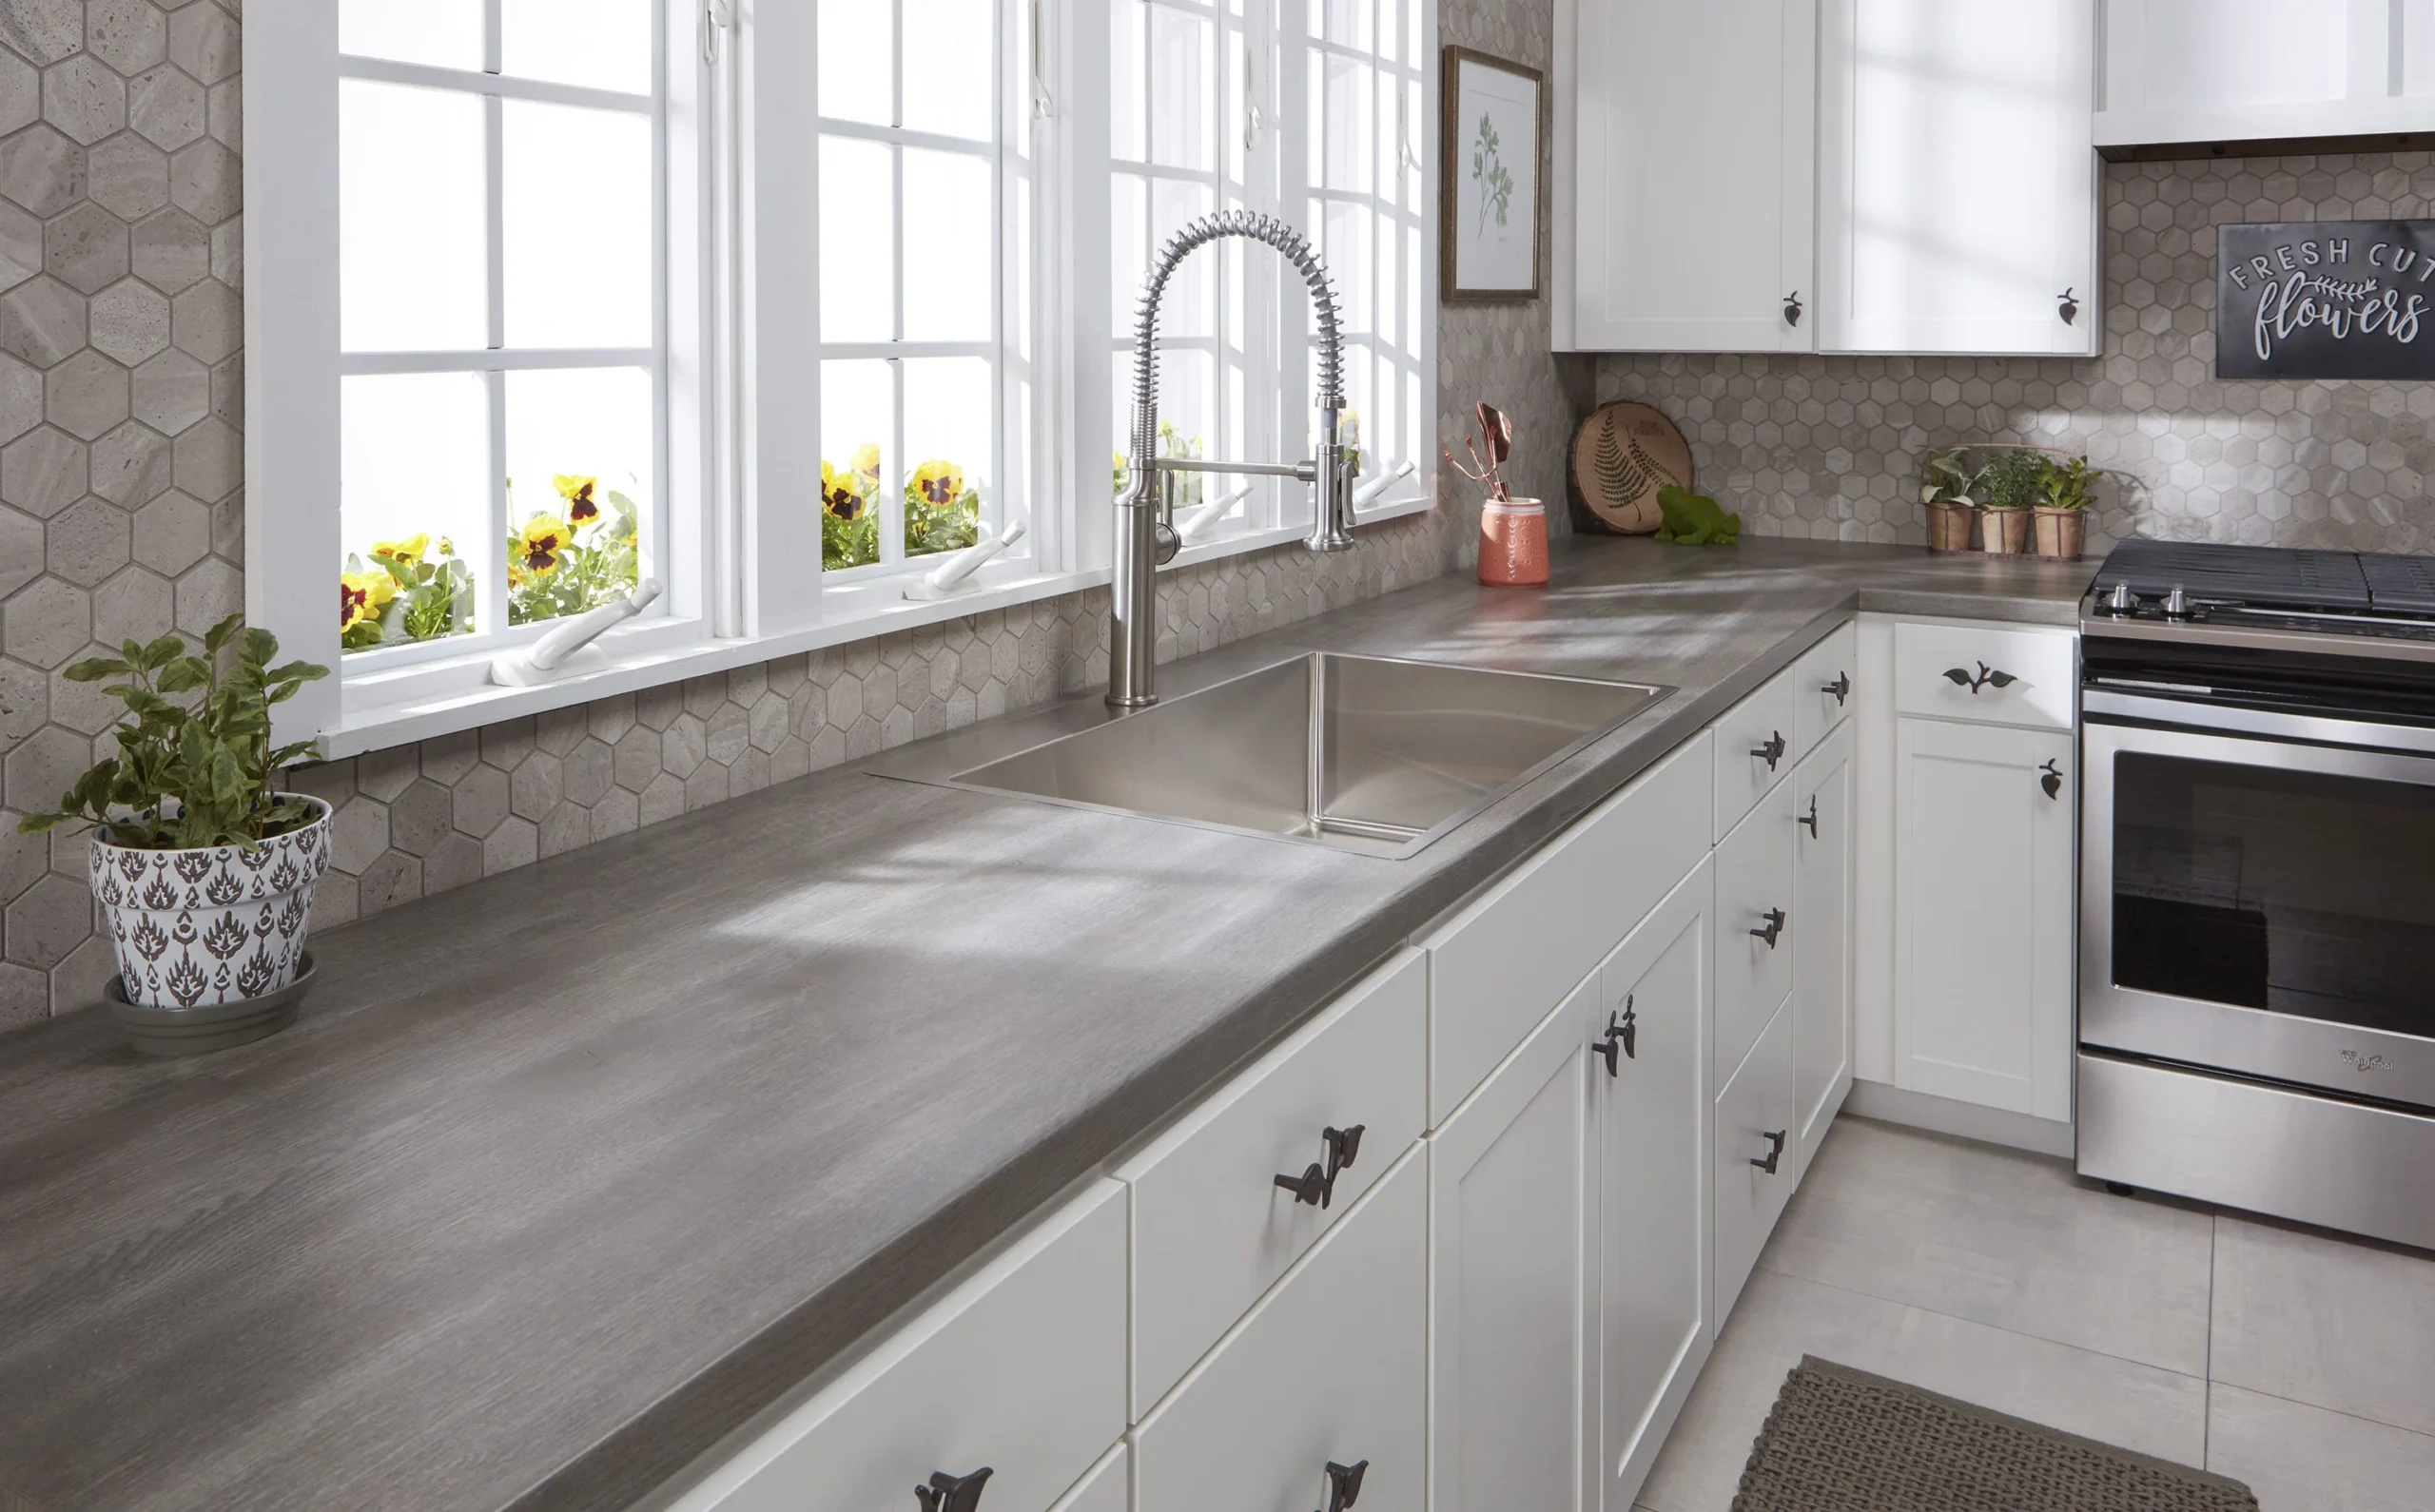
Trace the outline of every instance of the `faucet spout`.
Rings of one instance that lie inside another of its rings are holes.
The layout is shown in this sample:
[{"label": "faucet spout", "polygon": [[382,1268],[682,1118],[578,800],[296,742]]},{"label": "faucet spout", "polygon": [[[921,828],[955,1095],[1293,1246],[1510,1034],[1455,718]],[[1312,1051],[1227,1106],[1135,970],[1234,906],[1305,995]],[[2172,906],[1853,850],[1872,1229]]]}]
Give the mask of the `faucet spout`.
[{"label": "faucet spout", "polygon": [[1180,542],[1166,515],[1167,492],[1161,473],[1176,470],[1158,456],[1158,323],[1164,293],[1179,263],[1199,247],[1231,236],[1255,241],[1276,249],[1301,274],[1309,288],[1319,338],[1317,453],[1307,465],[1314,491],[1314,526],[1303,545],[1314,552],[1339,552],[1352,548],[1353,493],[1351,461],[1338,435],[1343,401],[1341,321],[1333,283],[1316,251],[1300,232],[1271,216],[1239,210],[1206,216],[1188,223],[1169,238],[1154,260],[1137,306],[1128,483],[1116,501],[1113,568],[1113,618],[1107,703],[1123,708],[1155,704],[1155,570],[1175,555]]}]

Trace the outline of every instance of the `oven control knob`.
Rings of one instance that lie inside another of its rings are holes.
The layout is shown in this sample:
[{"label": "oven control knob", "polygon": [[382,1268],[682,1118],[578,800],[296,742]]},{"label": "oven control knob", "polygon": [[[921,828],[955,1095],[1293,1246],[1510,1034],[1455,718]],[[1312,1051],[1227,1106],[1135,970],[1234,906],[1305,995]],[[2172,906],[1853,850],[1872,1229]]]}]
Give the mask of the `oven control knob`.
[{"label": "oven control knob", "polygon": [[2164,599],[2162,609],[2164,615],[2169,619],[2187,619],[2190,614],[2190,606],[2183,587],[2175,586],[2169,591]]},{"label": "oven control knob", "polygon": [[2128,583],[2117,583],[2100,601],[2099,608],[2102,612],[2116,616],[2134,615],[2138,607],[2137,596]]}]

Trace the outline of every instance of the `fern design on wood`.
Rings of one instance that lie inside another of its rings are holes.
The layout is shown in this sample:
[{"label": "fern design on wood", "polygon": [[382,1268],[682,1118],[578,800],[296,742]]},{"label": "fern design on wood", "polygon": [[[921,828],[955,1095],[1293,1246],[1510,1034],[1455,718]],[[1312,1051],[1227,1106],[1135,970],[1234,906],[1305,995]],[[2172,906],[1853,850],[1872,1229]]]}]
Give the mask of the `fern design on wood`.
[{"label": "fern design on wood", "polygon": [[1683,487],[1683,480],[1650,455],[1636,438],[1620,448],[1615,428],[1611,422],[1601,426],[1592,460],[1597,479],[1610,506],[1619,507],[1646,495],[1665,483]]}]

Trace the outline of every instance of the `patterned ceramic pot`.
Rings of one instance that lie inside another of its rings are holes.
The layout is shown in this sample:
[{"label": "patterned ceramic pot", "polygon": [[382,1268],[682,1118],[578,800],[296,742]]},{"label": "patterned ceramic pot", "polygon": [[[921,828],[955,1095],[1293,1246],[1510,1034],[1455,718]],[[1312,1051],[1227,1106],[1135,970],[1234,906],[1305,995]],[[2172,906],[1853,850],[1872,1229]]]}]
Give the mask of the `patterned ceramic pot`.
[{"label": "patterned ceramic pot", "polygon": [[104,906],[128,1001],[142,1006],[170,1009],[207,1007],[266,996],[291,984],[302,962],[313,887],[329,863],[330,808],[326,803],[307,797],[316,816],[303,827],[251,846],[236,845],[167,850],[125,848],[95,839],[89,850],[91,890]]}]

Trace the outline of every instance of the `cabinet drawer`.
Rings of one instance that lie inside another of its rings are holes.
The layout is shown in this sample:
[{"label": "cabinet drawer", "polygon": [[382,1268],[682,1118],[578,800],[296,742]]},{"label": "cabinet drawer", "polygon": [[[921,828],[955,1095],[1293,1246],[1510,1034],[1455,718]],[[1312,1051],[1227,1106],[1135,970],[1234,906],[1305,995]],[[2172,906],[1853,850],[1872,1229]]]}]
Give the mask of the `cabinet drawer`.
[{"label": "cabinet drawer", "polygon": [[1588,973],[1708,849],[1713,776],[1710,735],[1702,732],[1636,779],[1430,936],[1430,1124],[1436,1127]]},{"label": "cabinet drawer", "polygon": [[1793,767],[1796,728],[1796,669],[1786,669],[1721,718],[1714,727],[1716,773],[1714,840],[1721,842],[1762,798],[1777,787]]},{"label": "cabinet drawer", "polygon": [[1896,708],[1899,713],[1974,722],[2061,729],[2074,728],[2076,681],[2076,636],[2070,631],[1977,625],[1902,622],[1895,627]]},{"label": "cabinet drawer", "polygon": [[1427,1161],[1414,1150],[1353,1211],[1134,1433],[1138,1512],[1295,1512],[1329,1505],[1327,1464],[1368,1464],[1358,1505],[1409,1512],[1425,1504]]},{"label": "cabinet drawer", "polygon": [[967,1477],[986,1466],[989,1512],[1042,1512],[1062,1497],[1124,1432],[1124,1188],[1103,1180],[909,1323],[677,1501],[676,1512],[853,1512],[902,1504],[935,1473]]},{"label": "cabinet drawer", "polygon": [[[1426,958],[1410,949],[1321,1014],[1117,1172],[1132,1188],[1134,1362],[1132,1410],[1136,1418],[1153,1405],[1420,1134],[1424,1121]],[[1323,1130],[1363,1129],[1353,1160],[1339,1170],[1320,1207],[1277,1187],[1276,1175],[1300,1176],[1331,1156]]]},{"label": "cabinet drawer", "polygon": [[1847,623],[1802,656],[1794,666],[1792,675],[1795,703],[1795,756],[1805,756],[1825,735],[1841,725],[1850,711],[1858,665],[1858,625]]},{"label": "cabinet drawer", "polygon": [[1787,781],[1769,793],[1716,850],[1714,1085],[1722,1085],[1732,1075],[1791,988],[1802,921],[1795,906],[1798,790]]},{"label": "cabinet drawer", "polygon": [[[1791,1146],[1795,1107],[1790,1011],[1779,1010],[1716,1103],[1714,1136],[1714,1317],[1721,1328],[1788,1199],[1796,1180],[1797,1153]],[[1763,1165],[1772,1154],[1773,1171]]]}]

